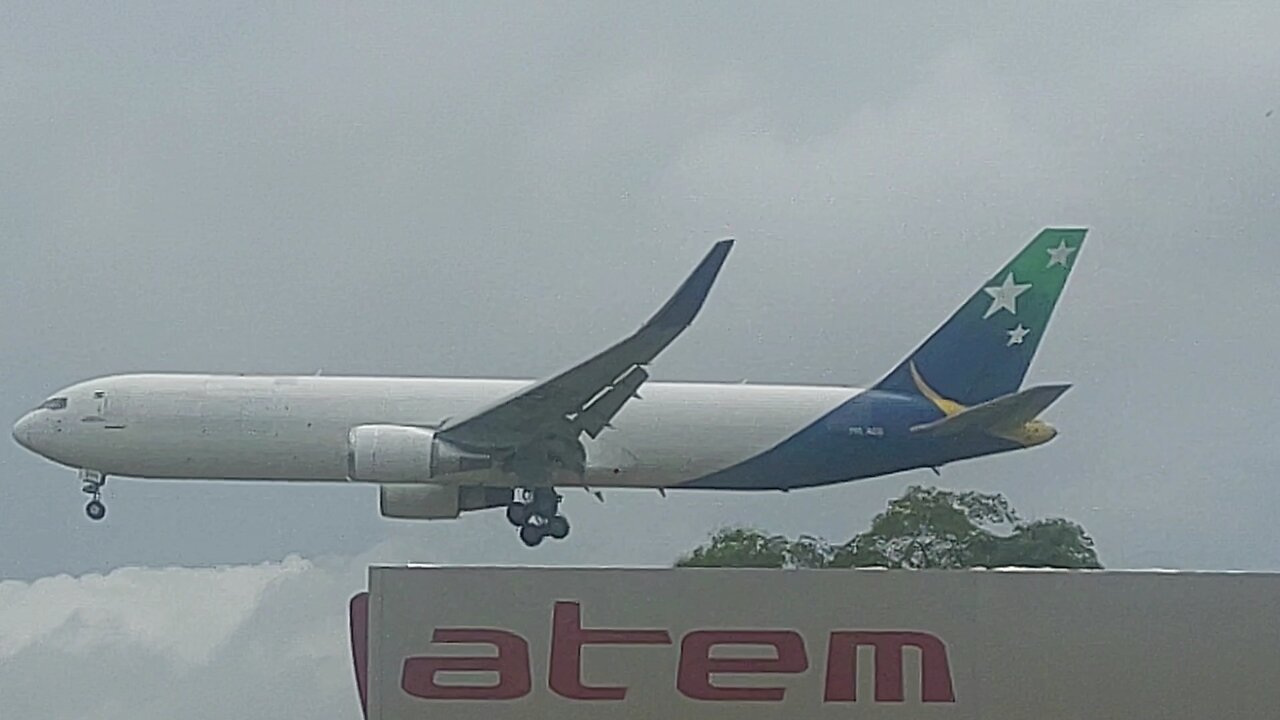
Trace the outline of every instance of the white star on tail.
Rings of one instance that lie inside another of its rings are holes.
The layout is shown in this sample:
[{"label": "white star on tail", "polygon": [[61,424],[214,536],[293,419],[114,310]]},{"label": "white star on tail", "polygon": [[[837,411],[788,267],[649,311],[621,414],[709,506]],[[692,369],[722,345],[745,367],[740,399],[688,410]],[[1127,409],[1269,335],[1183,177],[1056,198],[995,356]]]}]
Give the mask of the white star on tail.
[{"label": "white star on tail", "polygon": [[1033,286],[1029,284],[1017,284],[1011,271],[1006,277],[1001,285],[983,288],[985,292],[993,298],[993,302],[984,315],[984,319],[989,318],[1000,310],[1005,309],[1016,315],[1016,298]]},{"label": "white star on tail", "polygon": [[1015,345],[1021,345],[1024,341],[1025,336],[1031,331],[1025,327],[1020,322],[1017,327],[1014,329],[1007,331],[1009,338],[1007,343],[1007,347]]},{"label": "white star on tail", "polygon": [[1050,268],[1056,265],[1060,265],[1067,269],[1070,256],[1078,249],[1066,245],[1065,240],[1061,240],[1059,244],[1056,248],[1050,248],[1046,250],[1050,257],[1049,263],[1045,268]]}]

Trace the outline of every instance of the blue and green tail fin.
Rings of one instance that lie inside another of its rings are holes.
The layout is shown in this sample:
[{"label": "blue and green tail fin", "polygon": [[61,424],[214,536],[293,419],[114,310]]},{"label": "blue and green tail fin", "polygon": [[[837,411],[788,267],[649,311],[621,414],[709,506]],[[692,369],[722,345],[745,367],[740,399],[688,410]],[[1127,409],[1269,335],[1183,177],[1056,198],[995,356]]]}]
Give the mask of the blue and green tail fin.
[{"label": "blue and green tail fin", "polygon": [[921,345],[876,385],[874,389],[936,397],[967,408],[1019,390],[1083,243],[1087,230],[1046,228],[981,288]]}]

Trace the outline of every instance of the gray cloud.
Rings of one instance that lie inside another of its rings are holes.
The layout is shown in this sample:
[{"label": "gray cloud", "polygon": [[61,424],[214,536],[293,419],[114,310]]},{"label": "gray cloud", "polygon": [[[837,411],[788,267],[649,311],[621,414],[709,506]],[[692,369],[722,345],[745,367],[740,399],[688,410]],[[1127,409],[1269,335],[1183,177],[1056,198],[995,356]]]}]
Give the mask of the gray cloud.
[{"label": "gray cloud", "polygon": [[[942,483],[1004,492],[1029,515],[1068,515],[1087,525],[1109,565],[1275,568],[1280,538],[1268,511],[1280,498],[1267,472],[1278,465],[1268,421],[1276,404],[1267,358],[1280,349],[1265,316],[1280,298],[1271,276],[1280,137],[1274,116],[1280,14],[1268,4],[1153,4],[1003,5],[987,13],[922,4],[890,10],[834,5],[802,16],[772,5],[678,5],[611,10],[555,5],[372,7],[146,6],[76,10],[44,5],[11,10],[0,35],[0,236],[5,258],[0,286],[0,415],[13,418],[53,389],[87,376],[135,369],[529,376],[549,373],[611,342],[646,316],[715,238],[731,232],[741,240],[702,318],[653,368],[659,378],[868,383],[900,358],[1042,225],[1080,223],[1094,229],[1032,376],[1077,384],[1052,413],[1064,436],[1042,450],[948,468]],[[212,565],[363,552],[394,532],[410,533],[432,559],[531,560],[493,514],[430,527],[381,522],[369,488],[123,483],[109,485],[110,521],[88,526],[73,477],[9,445],[0,450],[0,576],[30,578],[138,565]],[[784,531],[849,535],[906,484],[934,478],[912,475],[782,496],[611,493],[605,505],[570,495],[576,542],[538,550],[537,561],[666,562],[721,522],[751,521]]]},{"label": "gray cloud", "polygon": [[[1042,449],[945,468],[942,485],[1004,492],[1027,516],[1066,515],[1086,525],[1109,566],[1278,569],[1273,418],[1278,399],[1268,360],[1280,350],[1268,313],[1280,305],[1276,281],[1280,116],[1266,116],[1278,103],[1280,13],[1268,2],[963,6],[830,4],[802,13],[771,4],[667,4],[605,9],[563,4],[365,6],[151,5],[10,7],[0,28],[0,417],[14,418],[53,389],[92,375],[139,369],[540,377],[597,350],[643,320],[715,238],[731,233],[741,239],[700,321],[653,366],[660,379],[868,383],[903,356],[1042,225],[1085,224],[1093,229],[1031,377],[1077,384],[1051,413],[1063,436]],[[111,482],[107,523],[85,522],[74,477],[7,444],[0,448],[0,579],[0,622],[0,697],[18,717],[352,717],[355,712],[342,611],[369,561],[666,564],[721,523],[744,522],[844,539],[923,473],[786,495],[613,492],[602,506],[582,492],[567,496],[574,539],[527,552],[492,512],[436,525],[381,521],[371,488]]]}]

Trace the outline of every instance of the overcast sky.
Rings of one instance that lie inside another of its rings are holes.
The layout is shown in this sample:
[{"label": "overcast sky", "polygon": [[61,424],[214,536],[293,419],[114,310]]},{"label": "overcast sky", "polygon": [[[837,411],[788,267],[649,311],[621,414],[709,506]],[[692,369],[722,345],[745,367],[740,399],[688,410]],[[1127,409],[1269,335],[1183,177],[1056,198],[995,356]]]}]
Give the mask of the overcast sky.
[{"label": "overcast sky", "polygon": [[58,388],[95,375],[134,370],[293,372],[538,377],[563,368],[627,334],[662,302],[717,237],[740,238],[701,317],[652,367],[655,378],[856,384],[875,381],[1045,225],[1088,225],[1091,234],[1028,379],[1076,384],[1049,413],[1062,436],[1036,450],[852,485],[778,495],[610,492],[604,505],[570,492],[571,539],[528,551],[494,512],[431,526],[380,520],[374,488],[111,482],[106,523],[89,523],[73,473],[0,442],[0,594],[0,703],[25,718],[354,717],[343,613],[368,560],[665,564],[726,522],[846,539],[911,482],[1003,492],[1025,516],[1069,516],[1090,530],[1108,567],[1280,569],[1276,383],[1280,199],[1280,11],[1272,3],[824,4],[801,15],[787,5],[641,3],[618,11],[563,4],[0,4],[0,418],[11,420]]}]

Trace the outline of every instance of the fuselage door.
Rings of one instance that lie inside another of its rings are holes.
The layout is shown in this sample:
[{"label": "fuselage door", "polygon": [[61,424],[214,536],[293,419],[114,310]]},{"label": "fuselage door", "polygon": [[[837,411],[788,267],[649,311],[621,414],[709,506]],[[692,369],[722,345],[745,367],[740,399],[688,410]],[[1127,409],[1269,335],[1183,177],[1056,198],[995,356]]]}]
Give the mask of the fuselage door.
[{"label": "fuselage door", "polygon": [[92,392],[89,403],[80,406],[83,410],[83,414],[80,418],[81,422],[100,424],[107,422],[108,414],[108,399],[105,390],[96,390]]}]

